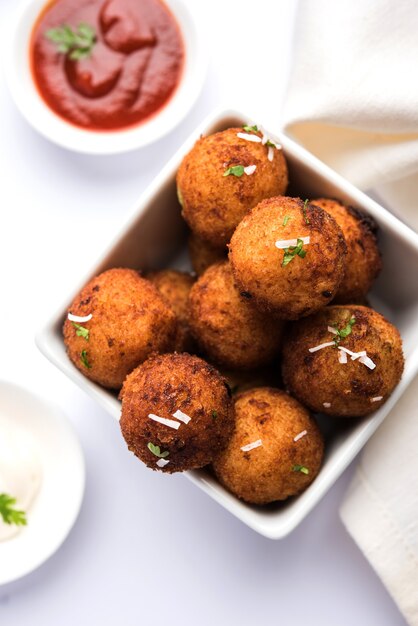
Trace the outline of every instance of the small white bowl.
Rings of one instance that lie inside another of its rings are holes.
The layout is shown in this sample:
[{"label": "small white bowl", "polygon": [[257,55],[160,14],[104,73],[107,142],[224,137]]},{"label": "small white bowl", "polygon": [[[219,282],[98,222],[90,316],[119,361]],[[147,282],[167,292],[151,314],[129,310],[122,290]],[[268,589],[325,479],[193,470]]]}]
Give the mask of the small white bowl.
[{"label": "small white bowl", "polygon": [[194,19],[185,2],[181,0],[164,0],[178,22],[183,38],[185,49],[185,64],[180,82],[174,95],[162,109],[148,121],[124,130],[108,131],[99,131],[85,130],[69,123],[52,111],[40,96],[33,79],[30,66],[30,40],[33,27],[47,0],[27,0],[18,12],[15,24],[10,27],[11,39],[6,47],[5,70],[8,84],[17,107],[29,123],[46,138],[61,146],[74,151],[91,154],[113,154],[127,152],[147,145],[159,139],[173,129],[186,115],[196,100],[201,90],[206,74],[208,59],[202,28],[198,33]]},{"label": "small white bowl", "polygon": [[[305,198],[336,197],[372,216],[379,226],[380,244],[383,256],[383,270],[370,295],[371,304],[397,326],[403,338],[405,358],[405,368],[402,380],[386,403],[372,415],[360,420],[347,420],[343,429],[334,421],[327,419],[326,449],[323,467],[315,481],[298,497],[264,507],[252,506],[241,501],[225,490],[207,470],[186,472],[186,476],[205,492],[246,524],[261,534],[274,540],[283,537],[295,528],[327,492],[382,422],[418,371],[418,283],[414,269],[418,266],[418,235],[386,210],[285,135],[276,134],[283,148],[289,167],[291,186],[288,193]],[[126,267],[152,269],[166,266],[185,250],[186,230],[176,195],[176,173],[183,157],[200,136],[247,123],[261,123],[239,112],[227,110],[212,114],[195,131],[168,163],[139,200],[132,215],[96,264],[71,292],[67,300],[37,337],[37,345],[50,360],[115,417],[120,418],[120,403],[115,394],[89,381],[68,359],[62,337],[62,327],[68,307],[76,294],[90,278],[111,267]]]},{"label": "small white bowl", "polygon": [[60,410],[34,394],[12,383],[0,381],[0,409],[2,416],[15,422],[17,426],[30,436],[37,451],[42,469],[42,479],[38,493],[27,515],[28,525],[23,527],[19,533],[8,540],[0,542],[0,585],[9,583],[29,573],[38,567],[56,552],[66,538],[78,516],[84,492],[85,482],[85,467],[82,449],[72,426]]}]

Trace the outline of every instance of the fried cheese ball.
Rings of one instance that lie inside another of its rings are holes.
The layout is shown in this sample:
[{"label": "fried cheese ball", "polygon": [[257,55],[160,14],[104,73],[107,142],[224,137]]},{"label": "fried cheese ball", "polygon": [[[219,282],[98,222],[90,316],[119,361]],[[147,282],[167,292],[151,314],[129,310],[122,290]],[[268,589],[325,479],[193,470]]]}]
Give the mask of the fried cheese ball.
[{"label": "fried cheese ball", "polygon": [[153,356],[133,371],[124,382],[121,394],[122,402],[121,431],[129,449],[150,468],[170,473],[203,467],[211,462],[224,448],[234,429],[234,411],[230,391],[224,379],[216,369],[198,357],[183,353]]},{"label": "fried cheese ball", "polygon": [[231,240],[229,257],[239,290],[260,309],[274,314],[278,318],[292,320],[309,315],[326,305],[336,294],[344,274],[346,246],[342,231],[332,216],[319,207],[299,199],[282,196],[265,200],[255,207],[239,224]]},{"label": "fried cheese ball", "polygon": [[76,367],[89,379],[109,388],[119,389],[128,373],[152,353],[169,351],[173,349],[177,330],[177,323],[175,314],[160,296],[155,286],[140,276],[137,271],[122,268],[109,270],[92,279],[88,283],[76,297],[69,308],[69,313],[82,317],[92,315],[90,320],[83,322],[73,322],[66,318],[63,329],[64,339],[69,357]]},{"label": "fried cheese ball", "polygon": [[253,369],[264,365],[273,360],[280,347],[283,325],[280,321],[260,312],[242,296],[235,286],[232,271],[228,260],[224,262],[210,266],[191,289],[189,297],[189,322],[192,333],[202,351],[212,360],[222,366],[235,369]]},{"label": "fried cheese ball", "polygon": [[223,260],[227,257],[227,247],[218,248],[214,247],[193,233],[190,233],[188,241],[188,246],[189,254],[192,266],[197,275],[200,276],[204,273],[209,266]]},{"label": "fried cheese ball", "polygon": [[[182,161],[177,177],[178,198],[181,204],[183,217],[195,234],[215,247],[220,248],[228,243],[237,225],[248,211],[263,199],[272,196],[282,194],[286,191],[288,180],[287,166],[282,150],[262,144],[262,136],[260,132],[246,132],[241,128],[230,129],[200,138]],[[244,172],[242,168],[256,166],[254,171],[248,170]],[[269,151],[273,158],[269,160]],[[258,143],[247,139],[255,139]],[[247,138],[238,137],[242,135]]]},{"label": "fried cheese ball", "polygon": [[400,380],[404,365],[402,342],[398,330],[381,315],[370,308],[354,305],[337,305],[327,307],[311,317],[293,323],[286,334],[283,349],[282,370],[285,386],[297,399],[313,411],[341,417],[358,417],[368,415],[384,404]]},{"label": "fried cheese ball", "polygon": [[324,445],[323,438],[316,423],[307,410],[294,399],[283,391],[267,387],[263,387],[247,391],[237,396],[235,402],[236,424],[235,430],[226,448],[215,460],[213,465],[216,476],[225,487],[239,498],[249,503],[266,504],[296,495],[305,490],[315,479],[320,469],[323,457]]},{"label": "fried cheese ball", "polygon": [[193,351],[194,343],[190,333],[188,322],[188,298],[190,290],[196,280],[191,274],[175,270],[167,269],[161,271],[151,272],[147,275],[147,279],[156,287],[160,294],[176,315],[178,323],[178,330],[174,346],[174,350],[178,352]]},{"label": "fried cheese ball", "polygon": [[359,211],[336,200],[323,198],[310,201],[315,205],[319,206],[332,215],[342,230],[347,246],[347,252],[345,273],[333,303],[360,303],[369,291],[382,268],[382,264],[376,236],[377,228],[373,220]]}]

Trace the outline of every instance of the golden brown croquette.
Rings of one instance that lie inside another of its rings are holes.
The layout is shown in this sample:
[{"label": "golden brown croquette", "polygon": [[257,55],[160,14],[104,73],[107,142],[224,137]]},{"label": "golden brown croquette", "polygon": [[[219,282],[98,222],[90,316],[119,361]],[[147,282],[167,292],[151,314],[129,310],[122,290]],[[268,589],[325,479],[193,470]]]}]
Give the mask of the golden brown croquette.
[{"label": "golden brown croquette", "polygon": [[225,450],[215,459],[213,466],[219,481],[231,492],[248,503],[265,504],[284,499],[299,494],[308,487],[317,476],[322,463],[324,446],[323,439],[316,423],[305,408],[289,395],[277,389],[265,387],[247,391],[237,396],[235,402],[236,424],[235,430]]},{"label": "golden brown croquette", "polygon": [[282,322],[260,312],[242,296],[235,286],[232,271],[228,260],[209,267],[191,289],[189,299],[189,322],[192,333],[201,349],[211,360],[225,367],[236,369],[253,369],[271,362],[278,352],[282,335]]},{"label": "golden brown croquette", "polygon": [[151,272],[146,276],[150,282],[155,285],[162,297],[174,312],[177,318],[178,324],[178,331],[174,346],[174,350],[178,352],[192,351],[194,347],[194,343],[190,333],[188,322],[188,298],[190,290],[196,280],[192,275],[188,273],[170,269],[166,269],[161,271]]},{"label": "golden brown croquette", "polygon": [[77,368],[88,378],[108,388],[119,389],[128,373],[152,353],[168,351],[173,349],[177,331],[177,324],[175,315],[158,293],[156,287],[140,276],[138,272],[130,269],[111,269],[90,280],[70,305],[68,311],[78,316],[93,315],[89,321],[78,324],[66,319],[63,327],[64,339],[69,357]]},{"label": "golden brown croquette", "polygon": [[332,215],[342,230],[347,246],[347,252],[345,273],[333,303],[359,303],[364,299],[382,268],[381,256],[378,247],[376,235],[377,228],[372,218],[366,216],[359,211],[336,200],[325,198],[320,198],[311,201],[315,205],[319,206]]},{"label": "golden brown croquette", "polygon": [[[182,207],[182,213],[186,221],[194,233],[215,247],[221,248],[228,243],[237,225],[248,211],[263,199],[285,193],[288,182],[288,175],[286,161],[281,149],[272,148],[272,161],[268,157],[270,147],[261,143],[262,136],[260,132],[246,132],[241,128],[231,128],[199,139],[191,150],[184,158],[180,166],[177,177],[178,196]],[[255,169],[250,175],[244,172],[242,168],[255,165]],[[259,143],[237,136],[241,134],[254,139]]]},{"label": "golden brown croquette", "polygon": [[298,400],[314,411],[342,417],[357,417],[370,414],[384,404],[401,378],[404,362],[401,339],[398,330],[377,312],[364,306],[348,305],[328,306],[313,316],[291,324],[286,334],[283,350],[282,372],[285,386]]},{"label": "golden brown croquette", "polygon": [[230,391],[225,380],[216,369],[198,357],[185,354],[168,354],[152,357],[133,371],[127,378],[121,391],[122,411],[120,423],[122,434],[130,450],[150,468],[170,473],[203,467],[212,461],[214,457],[222,451],[231,435],[234,427],[234,412]]},{"label": "golden brown croquette", "polygon": [[227,258],[227,250],[226,246],[219,248],[214,247],[193,233],[191,232],[188,239],[188,246],[189,254],[192,266],[198,277],[202,275],[210,265],[223,260]]},{"label": "golden brown croquette", "polygon": [[319,207],[296,198],[276,197],[261,202],[240,223],[231,239],[229,257],[239,290],[259,308],[275,314],[278,318],[291,320],[306,316],[325,306],[335,296],[344,274],[346,247],[342,231],[332,216]]}]

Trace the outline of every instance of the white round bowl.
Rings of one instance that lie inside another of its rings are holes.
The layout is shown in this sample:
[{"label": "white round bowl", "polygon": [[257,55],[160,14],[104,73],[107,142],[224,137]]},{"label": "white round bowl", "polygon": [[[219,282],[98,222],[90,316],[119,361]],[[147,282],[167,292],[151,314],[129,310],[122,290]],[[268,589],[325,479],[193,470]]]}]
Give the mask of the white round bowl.
[{"label": "white round bowl", "polygon": [[30,66],[30,38],[34,24],[48,0],[27,0],[18,12],[16,21],[11,28],[11,40],[5,48],[8,52],[5,67],[8,84],[17,107],[29,123],[44,136],[53,142],[70,150],[91,154],[113,154],[125,152],[145,146],[159,139],[173,129],[185,116],[196,100],[202,88],[206,73],[208,57],[206,47],[203,42],[203,33],[197,30],[195,22],[185,2],[181,0],[164,0],[176,18],[182,33],[185,49],[185,64],[181,80],[175,93],[165,106],[150,120],[138,125],[123,130],[109,131],[98,131],[85,130],[66,122],[49,108],[40,95],[34,83]]},{"label": "white round bowl", "polygon": [[12,582],[34,570],[55,553],[67,536],[77,518],[83,498],[85,483],[85,468],[83,452],[73,427],[60,410],[34,394],[12,383],[0,381],[0,411],[3,416],[15,422],[17,426],[30,436],[37,450],[42,468],[42,481],[37,495],[27,514],[28,525],[23,527],[19,533],[10,539],[0,542],[0,585]]}]

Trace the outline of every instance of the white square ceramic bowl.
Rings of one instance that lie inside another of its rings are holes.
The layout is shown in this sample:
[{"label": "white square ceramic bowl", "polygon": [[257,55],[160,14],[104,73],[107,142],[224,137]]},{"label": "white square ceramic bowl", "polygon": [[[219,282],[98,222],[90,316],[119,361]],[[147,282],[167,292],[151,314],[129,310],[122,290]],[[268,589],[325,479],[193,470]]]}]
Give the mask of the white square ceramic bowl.
[{"label": "white square ceramic bowl", "polygon": [[[303,494],[286,502],[264,507],[255,507],[241,502],[219,485],[213,476],[205,470],[187,472],[187,477],[218,502],[246,524],[264,536],[274,539],[282,538],[296,527],[328,490],[382,422],[418,370],[418,235],[383,208],[286,136],[279,136],[288,162],[290,173],[290,195],[312,198],[321,196],[336,197],[359,208],[373,217],[379,225],[384,267],[370,297],[372,304],[392,321],[399,329],[403,338],[406,361],[404,375],[399,385],[383,407],[367,418],[340,426],[327,425],[325,461],[319,476]],[[228,110],[213,114],[198,128],[173,157],[138,201],[132,215],[96,265],[72,290],[67,300],[37,337],[37,344],[43,354],[107,410],[117,420],[120,415],[120,404],[115,394],[87,380],[72,364],[67,357],[62,338],[61,329],[68,305],[87,280],[108,268],[121,266],[145,269],[153,269],[175,263],[184,251],[186,228],[181,216],[176,194],[175,176],[181,160],[201,134],[207,134],[251,121],[240,112]]]}]

